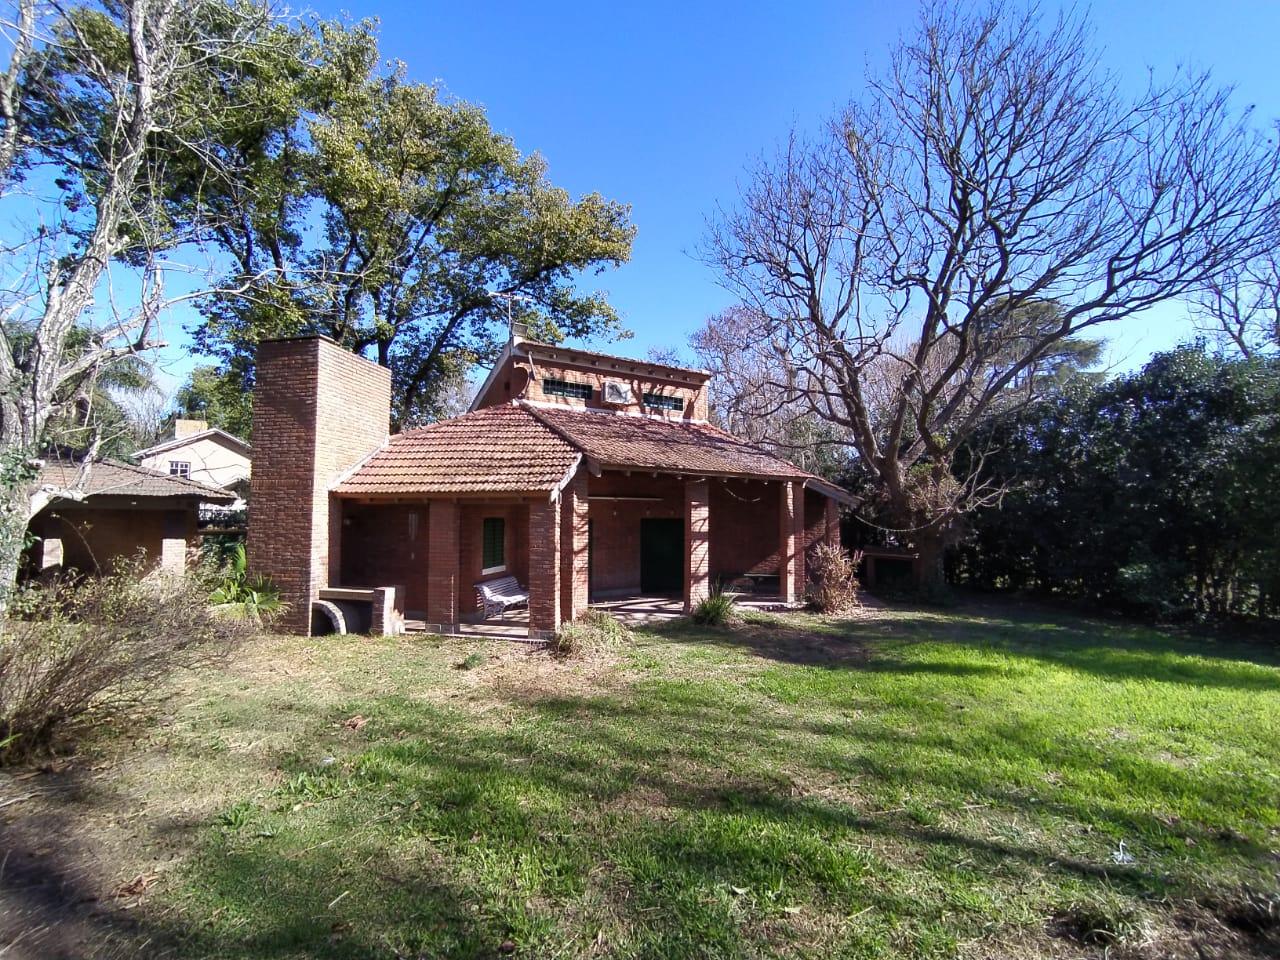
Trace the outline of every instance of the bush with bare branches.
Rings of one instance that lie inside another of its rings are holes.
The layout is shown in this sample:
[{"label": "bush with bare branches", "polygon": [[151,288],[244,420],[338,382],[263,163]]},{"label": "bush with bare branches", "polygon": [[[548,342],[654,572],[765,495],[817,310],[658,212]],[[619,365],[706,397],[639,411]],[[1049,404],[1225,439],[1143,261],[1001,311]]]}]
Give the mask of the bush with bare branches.
[{"label": "bush with bare branches", "polygon": [[152,574],[141,578],[136,568],[83,581],[29,587],[19,592],[0,634],[0,763],[13,762],[52,749],[61,739],[69,739],[91,720],[97,723],[117,719],[154,696],[160,681],[176,670],[191,667],[225,656],[253,629],[243,620],[218,615],[207,603],[208,585],[197,575]]},{"label": "bush with bare branches", "polygon": [[808,597],[810,606],[817,612],[825,614],[843,614],[861,605],[857,596],[859,587],[856,571],[861,558],[860,552],[852,556],[839,546],[824,543],[814,547],[807,562],[811,584]]}]

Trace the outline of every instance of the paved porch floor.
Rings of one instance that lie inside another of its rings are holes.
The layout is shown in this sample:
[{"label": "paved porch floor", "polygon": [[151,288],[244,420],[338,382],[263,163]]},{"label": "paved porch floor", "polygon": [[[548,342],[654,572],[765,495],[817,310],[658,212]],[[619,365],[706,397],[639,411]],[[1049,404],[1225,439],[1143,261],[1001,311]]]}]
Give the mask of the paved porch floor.
[{"label": "paved porch floor", "polygon": [[[682,598],[678,596],[648,596],[601,599],[591,604],[592,608],[605,611],[625,624],[632,626],[673,621],[684,616]],[[477,614],[471,620],[459,624],[459,635],[493,639],[528,640],[528,610],[518,609],[482,621]],[[754,594],[735,595],[738,606],[748,610],[769,611],[787,608],[780,597]],[[421,631],[425,626],[419,621],[409,620],[406,625],[410,631]]]}]

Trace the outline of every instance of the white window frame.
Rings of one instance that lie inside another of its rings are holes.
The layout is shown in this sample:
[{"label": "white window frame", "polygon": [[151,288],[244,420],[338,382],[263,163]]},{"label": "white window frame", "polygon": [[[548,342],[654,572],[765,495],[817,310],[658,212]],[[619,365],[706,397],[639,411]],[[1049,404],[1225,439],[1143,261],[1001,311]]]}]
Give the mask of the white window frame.
[{"label": "white window frame", "polygon": [[169,463],[169,476],[187,479],[190,479],[191,469],[191,461],[170,460]]}]

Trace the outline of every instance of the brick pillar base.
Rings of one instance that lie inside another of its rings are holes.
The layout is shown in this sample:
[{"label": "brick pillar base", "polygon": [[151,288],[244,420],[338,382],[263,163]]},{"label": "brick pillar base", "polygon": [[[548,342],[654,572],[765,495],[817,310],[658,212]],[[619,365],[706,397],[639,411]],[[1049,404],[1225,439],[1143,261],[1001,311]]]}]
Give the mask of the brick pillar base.
[{"label": "brick pillar base", "polygon": [[562,561],[560,535],[561,528],[560,511],[560,497],[553,500],[535,502],[529,506],[529,634],[531,638],[544,639],[551,637],[559,630],[561,623],[561,603],[560,574]]},{"label": "brick pillar base", "polygon": [[160,569],[169,573],[182,573],[185,569],[187,542],[185,538],[178,538],[164,537],[161,543]]},{"label": "brick pillar base", "polygon": [[429,627],[452,632],[458,621],[458,607],[460,552],[460,509],[455,501],[435,500],[430,503],[428,511],[427,601],[426,618]]},{"label": "brick pillar base", "polygon": [[710,563],[709,480],[687,480],[685,484],[684,607],[686,613],[692,612],[693,608],[710,594]]},{"label": "brick pillar base", "polygon": [[402,595],[403,588],[391,587],[382,587],[374,590],[374,597],[370,633],[374,635],[389,636],[402,635],[405,631],[404,617],[397,598]]},{"label": "brick pillar base", "polygon": [[589,537],[588,496],[588,477],[586,469],[580,469],[561,494],[561,616],[563,621],[572,621],[587,609],[589,601],[588,562]]},{"label": "brick pillar base", "polygon": [[788,604],[798,603],[803,599],[805,591],[804,552],[804,488],[802,482],[783,482],[781,486],[781,498],[779,544],[780,567],[779,572],[781,599]]}]

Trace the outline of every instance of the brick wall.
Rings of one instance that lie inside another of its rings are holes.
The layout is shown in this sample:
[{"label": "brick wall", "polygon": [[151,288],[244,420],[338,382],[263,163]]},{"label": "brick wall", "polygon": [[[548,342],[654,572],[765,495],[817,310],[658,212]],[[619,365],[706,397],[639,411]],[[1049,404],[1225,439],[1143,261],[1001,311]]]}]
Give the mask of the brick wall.
[{"label": "brick wall", "polygon": [[[530,381],[528,371],[531,361],[527,358],[515,357],[507,361],[507,366],[493,380],[488,391],[481,399],[481,406],[502,403],[521,398],[542,402],[664,416],[673,419],[691,419],[706,420],[708,416],[706,387],[694,386],[685,381],[632,371],[627,361],[601,361],[601,365],[555,361],[541,358],[532,362],[537,378]],[[544,393],[544,381],[548,378],[588,384],[592,387],[593,396],[587,401]],[[622,407],[601,402],[604,380],[619,381],[630,385],[635,403]],[[686,402],[683,411],[673,411],[642,406],[642,398],[646,391],[679,397]]]},{"label": "brick wall", "polygon": [[711,570],[713,578],[720,580],[732,579],[748,573],[777,575],[779,568],[779,525],[780,491],[778,482],[732,480],[713,482],[711,490]]},{"label": "brick wall", "polygon": [[561,494],[561,615],[563,620],[573,620],[588,607],[589,482],[587,469],[579,470]]},{"label": "brick wall", "polygon": [[430,503],[428,514],[428,543],[426,620],[428,624],[448,627],[459,622],[459,595],[462,583],[460,558],[461,542],[461,509],[456,501],[436,500]]},{"label": "brick wall", "polygon": [[319,588],[341,571],[341,513],[327,489],[344,472],[386,441],[389,420],[391,373],[321,337],[266,341],[258,347],[252,440],[254,454],[249,511],[247,546],[251,571],[270,577],[279,587],[291,610],[281,621],[282,628],[299,633],[309,633],[311,602]]},{"label": "brick wall", "polygon": [[710,539],[712,535],[710,523],[710,480],[687,480],[684,489],[684,517],[685,521],[684,540],[684,606],[686,612],[691,612],[694,606],[710,594]]},{"label": "brick wall", "polygon": [[781,549],[780,564],[780,595],[785,602],[792,603],[801,600],[805,594],[804,570],[805,548],[805,501],[803,484],[799,482],[780,483],[781,506],[779,516],[779,541]]},{"label": "brick wall", "polygon": [[548,501],[539,500],[529,505],[529,629],[531,637],[545,637],[555,633],[561,624],[560,605],[560,506],[558,498]]},{"label": "brick wall", "polygon": [[591,477],[587,480],[589,497],[656,497],[656,500],[624,500],[592,499],[588,505],[591,528],[591,591],[596,595],[640,593],[640,528],[642,519],[651,518],[679,519],[683,517],[683,484],[674,477],[633,474],[606,473],[599,477]]},{"label": "brick wall", "polygon": [[371,588],[383,586],[403,586],[406,594],[397,600],[405,610],[422,616],[426,610],[428,508],[426,503],[374,505],[345,502],[342,507],[340,586]]},{"label": "brick wall", "polygon": [[[518,546],[521,540],[519,528],[522,519],[527,526],[527,513],[522,517],[516,504],[464,504],[460,511],[460,549],[459,608],[463,615],[476,611],[477,607],[474,585],[479,582],[515,575],[520,583],[528,583],[519,574],[516,559]],[[483,523],[486,518],[501,518],[504,522],[504,570],[483,574]]]},{"label": "brick wall", "polygon": [[169,508],[105,507],[86,505],[49,509],[36,516],[30,527],[31,535],[44,539],[62,539],[62,568],[87,572],[111,569],[121,562],[132,562],[140,551],[145,552],[144,568],[156,568],[165,556],[165,540],[179,541],[182,551],[196,544],[196,509],[194,505],[180,505]]}]

